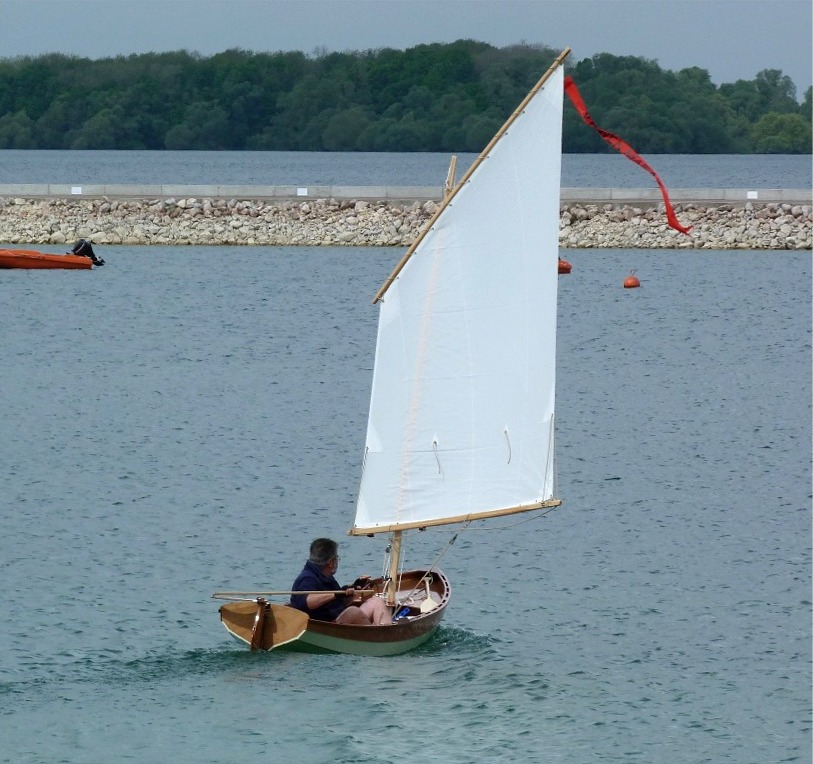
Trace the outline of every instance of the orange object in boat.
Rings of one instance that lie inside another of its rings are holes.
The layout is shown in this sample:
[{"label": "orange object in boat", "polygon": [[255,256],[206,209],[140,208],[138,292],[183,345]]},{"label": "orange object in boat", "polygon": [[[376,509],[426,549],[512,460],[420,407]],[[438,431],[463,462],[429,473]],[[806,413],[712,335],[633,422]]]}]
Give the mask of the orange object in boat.
[{"label": "orange object in boat", "polygon": [[94,264],[89,257],[69,254],[49,254],[31,250],[0,249],[0,269],[91,269]]},{"label": "orange object in boat", "polygon": [[572,269],[572,265],[567,261],[559,257],[558,264],[558,274],[567,274],[571,273]]},{"label": "orange object in boat", "polygon": [[636,275],[635,276],[635,271],[630,271],[630,273],[625,279],[623,284],[624,288],[635,288],[640,286],[640,282]]}]

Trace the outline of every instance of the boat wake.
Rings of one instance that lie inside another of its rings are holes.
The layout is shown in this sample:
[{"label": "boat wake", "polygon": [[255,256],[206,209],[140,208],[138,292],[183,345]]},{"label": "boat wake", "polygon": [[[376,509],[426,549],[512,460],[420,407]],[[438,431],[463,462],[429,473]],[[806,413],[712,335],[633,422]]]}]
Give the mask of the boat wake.
[{"label": "boat wake", "polygon": [[456,627],[440,626],[425,644],[416,649],[414,655],[440,655],[450,652],[457,654],[480,653],[491,648],[495,641],[491,636],[477,633],[473,631]]}]

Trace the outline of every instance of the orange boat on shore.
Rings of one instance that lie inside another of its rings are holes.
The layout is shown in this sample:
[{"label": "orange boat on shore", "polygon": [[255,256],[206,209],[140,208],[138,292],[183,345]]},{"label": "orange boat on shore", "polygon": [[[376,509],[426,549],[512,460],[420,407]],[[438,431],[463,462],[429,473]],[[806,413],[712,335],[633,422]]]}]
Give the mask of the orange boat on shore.
[{"label": "orange boat on shore", "polygon": [[94,266],[104,265],[104,260],[97,257],[89,240],[80,239],[75,245],[69,254],[49,254],[33,250],[11,249],[0,249],[0,269],[90,269]]}]

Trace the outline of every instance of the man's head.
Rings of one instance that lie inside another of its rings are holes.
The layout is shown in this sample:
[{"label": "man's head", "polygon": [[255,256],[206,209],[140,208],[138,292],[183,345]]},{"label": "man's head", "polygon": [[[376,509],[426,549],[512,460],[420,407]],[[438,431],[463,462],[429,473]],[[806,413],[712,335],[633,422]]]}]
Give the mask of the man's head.
[{"label": "man's head", "polygon": [[309,558],[311,562],[320,567],[324,567],[329,563],[334,560],[338,563],[338,544],[331,539],[325,538],[317,538],[310,544],[310,554]]}]

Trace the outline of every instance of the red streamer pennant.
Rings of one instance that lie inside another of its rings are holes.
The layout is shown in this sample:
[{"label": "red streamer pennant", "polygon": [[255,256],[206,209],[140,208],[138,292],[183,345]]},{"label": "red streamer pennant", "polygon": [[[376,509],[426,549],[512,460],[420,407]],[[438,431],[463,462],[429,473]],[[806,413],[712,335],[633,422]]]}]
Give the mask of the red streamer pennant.
[{"label": "red streamer pennant", "polygon": [[684,234],[688,234],[691,226],[685,227],[679,223],[669,198],[667,189],[654,169],[628,144],[617,136],[599,127],[594,121],[588,112],[578,89],[570,76],[566,76],[564,82],[564,90],[567,95],[584,122],[595,130],[609,144],[620,153],[624,155],[650,173],[654,178],[662,193],[668,222],[671,227]]}]

